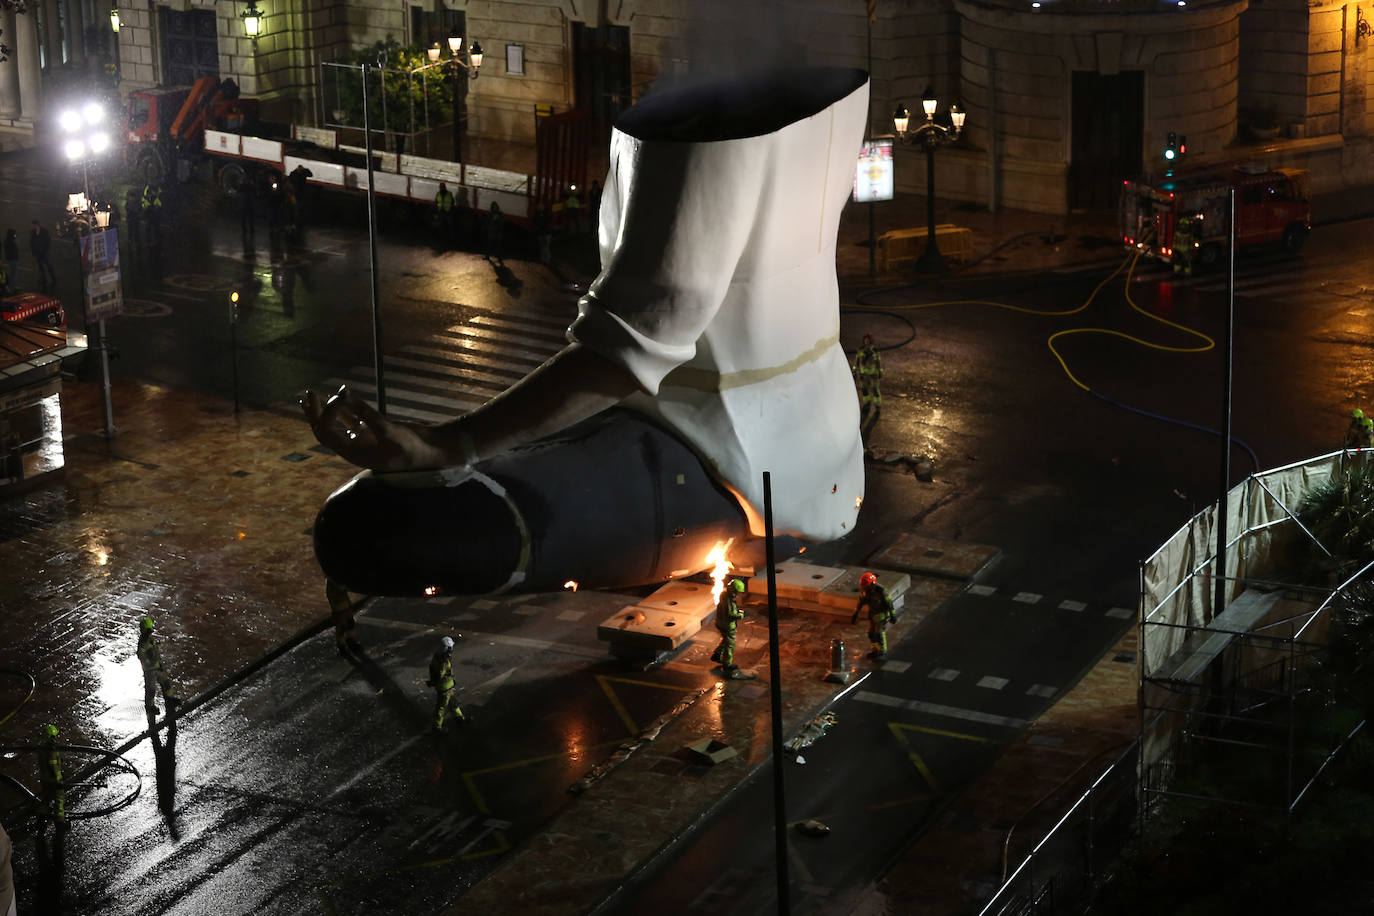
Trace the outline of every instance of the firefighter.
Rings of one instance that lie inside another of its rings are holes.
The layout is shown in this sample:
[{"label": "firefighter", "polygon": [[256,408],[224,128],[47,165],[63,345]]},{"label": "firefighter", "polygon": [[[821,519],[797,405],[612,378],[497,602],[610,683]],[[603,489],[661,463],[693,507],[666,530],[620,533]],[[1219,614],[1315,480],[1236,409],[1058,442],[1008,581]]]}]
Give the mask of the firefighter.
[{"label": "firefighter", "polygon": [[880,386],[882,374],[881,357],[874,344],[874,338],[870,333],[863,336],[863,345],[857,353],[852,369],[859,391],[861,411],[866,410],[871,404],[875,411],[881,411],[882,401]]},{"label": "firefighter", "polygon": [[154,622],[150,616],[141,618],[137,649],[137,654],[144,674],[145,696],[145,709],[150,720],[157,715],[159,710],[155,703],[157,690],[161,689],[162,695],[169,717],[173,717],[180,702],[175,686],[163,664],[158,643],[153,634]]},{"label": "firefighter", "polygon": [[63,778],[61,755],[56,743],[58,731],[55,725],[49,724],[43,727],[43,739],[40,752],[39,769],[44,804],[49,814],[55,821],[59,829],[65,830],[68,826],[65,809],[65,790]]},{"label": "firefighter", "polygon": [[1359,448],[1364,444],[1363,420],[1365,419],[1363,411],[1358,408],[1351,410],[1351,419],[1344,438],[1343,447],[1350,448]]},{"label": "firefighter", "polygon": [[144,186],[141,202],[141,215],[146,231],[146,241],[149,246],[160,247],[161,241],[161,213],[162,203],[160,186],[155,183],[149,183]]},{"label": "firefighter", "polygon": [[1173,264],[1173,273],[1187,276],[1191,275],[1197,239],[1197,227],[1195,217],[1181,215],[1176,224],[1174,235]]},{"label": "firefighter", "polygon": [[432,656],[429,667],[430,675],[427,684],[435,689],[435,706],[432,733],[441,733],[446,712],[451,706],[455,720],[464,724],[467,720],[459,706],[453,702],[455,689],[451,658],[454,642],[450,636],[444,636],[441,641],[441,647]]},{"label": "firefighter", "polygon": [[137,190],[130,188],[125,194],[125,223],[127,227],[129,243],[135,247],[141,247],[144,243],[141,233],[142,223],[142,207],[141,196]]},{"label": "firefighter", "polygon": [[452,244],[454,233],[454,213],[455,201],[453,193],[447,189],[446,183],[440,182],[435,198],[435,204],[437,220],[437,230],[441,242],[446,247]]},{"label": "firefighter", "polygon": [[854,613],[851,618],[851,624],[856,623],[861,612],[867,607],[869,623],[868,634],[872,647],[868,654],[869,658],[882,658],[887,652],[886,628],[895,620],[896,616],[892,603],[884,587],[879,583],[875,574],[871,572],[864,572],[860,578],[860,596]]},{"label": "firefighter", "polygon": [[363,654],[361,646],[354,636],[355,622],[354,616],[356,608],[346,589],[327,578],[326,583],[326,594],[331,610],[331,620],[333,625],[336,648],[339,655],[345,658],[360,659]]},{"label": "firefighter", "polygon": [[572,184],[568,188],[562,203],[564,216],[569,232],[575,236],[579,236],[583,233],[582,220],[582,207],[581,198],[576,185]]},{"label": "firefighter", "polygon": [[745,591],[745,584],[741,579],[733,578],[724,588],[718,601],[715,616],[715,626],[721,634],[721,640],[711,657],[712,661],[719,662],[727,675],[732,675],[739,669],[733,662],[736,638],[737,625],[744,615],[737,602],[737,596]]}]

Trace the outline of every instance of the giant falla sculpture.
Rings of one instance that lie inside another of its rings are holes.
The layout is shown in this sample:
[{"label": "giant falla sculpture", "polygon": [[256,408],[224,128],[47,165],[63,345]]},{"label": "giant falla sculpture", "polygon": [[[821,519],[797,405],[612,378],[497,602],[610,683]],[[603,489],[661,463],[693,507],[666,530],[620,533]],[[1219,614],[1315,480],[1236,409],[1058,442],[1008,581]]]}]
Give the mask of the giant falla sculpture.
[{"label": "giant falla sculpture", "polygon": [[591,588],[654,583],[704,570],[712,547],[732,540],[731,559],[747,554],[763,535],[763,471],[770,471],[775,532],[807,541],[831,540],[853,529],[864,485],[857,399],[840,339],[835,249],[840,213],[847,200],[869,104],[866,72],[825,68],[784,71],[655,92],[620,117],[613,133],[598,225],[602,271],[581,301],[565,348],[516,385],[468,415],[434,427],[389,420],[346,389],[325,400],[309,391],[301,401],[319,441],[366,470],[329,496],[315,523],[315,549],[324,574],[352,591],[387,595],[467,594],[558,589],[569,579]]}]

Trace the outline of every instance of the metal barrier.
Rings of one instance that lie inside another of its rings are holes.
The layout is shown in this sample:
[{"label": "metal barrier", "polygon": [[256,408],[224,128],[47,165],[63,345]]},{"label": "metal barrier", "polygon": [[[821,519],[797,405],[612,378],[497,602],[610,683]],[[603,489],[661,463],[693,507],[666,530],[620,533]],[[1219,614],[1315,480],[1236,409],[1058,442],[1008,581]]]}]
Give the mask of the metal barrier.
[{"label": "metal barrier", "polygon": [[[882,270],[888,270],[892,264],[918,258],[926,248],[929,231],[927,227],[916,229],[891,230],[878,236],[878,261]],[[936,242],[942,255],[947,259],[964,263],[972,260],[972,229],[951,224],[940,224],[935,227]]]},{"label": "metal barrier", "polygon": [[1027,916],[1031,914],[1078,913],[1092,889],[1102,867],[1114,859],[1132,833],[1138,811],[1136,802],[1138,742],[1133,742],[1106,768],[1032,848],[980,912],[979,916]]}]

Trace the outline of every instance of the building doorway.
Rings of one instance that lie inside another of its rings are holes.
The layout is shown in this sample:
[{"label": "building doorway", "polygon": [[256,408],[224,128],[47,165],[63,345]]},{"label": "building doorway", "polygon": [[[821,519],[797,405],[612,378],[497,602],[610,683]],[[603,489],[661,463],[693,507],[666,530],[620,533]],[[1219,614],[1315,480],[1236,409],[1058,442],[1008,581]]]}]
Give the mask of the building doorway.
[{"label": "building doorway", "polygon": [[1068,203],[1071,210],[1110,210],[1116,208],[1122,179],[1138,176],[1142,172],[1144,71],[1126,71],[1111,75],[1076,70],[1072,75],[1072,132],[1068,187]]},{"label": "building doorway", "polygon": [[572,24],[572,43],[574,51],[575,101],[576,108],[588,111],[592,119],[597,140],[602,143],[609,138],[610,130],[619,114],[633,104],[631,77],[629,28],[622,26],[605,26],[590,28],[578,21]]},{"label": "building doorway", "polygon": [[166,7],[159,7],[163,67],[162,82],[165,86],[189,85],[202,76],[218,76],[219,55],[215,12],[211,9],[173,10]]}]

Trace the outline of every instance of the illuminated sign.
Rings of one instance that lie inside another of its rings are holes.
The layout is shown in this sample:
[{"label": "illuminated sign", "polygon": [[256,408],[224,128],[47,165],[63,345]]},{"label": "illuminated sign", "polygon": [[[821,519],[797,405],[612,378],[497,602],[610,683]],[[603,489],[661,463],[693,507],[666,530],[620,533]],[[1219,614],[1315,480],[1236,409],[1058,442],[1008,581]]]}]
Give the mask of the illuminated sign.
[{"label": "illuminated sign", "polygon": [[893,177],[892,138],[867,141],[862,144],[855,175],[853,198],[856,202],[867,202],[893,199]]}]

